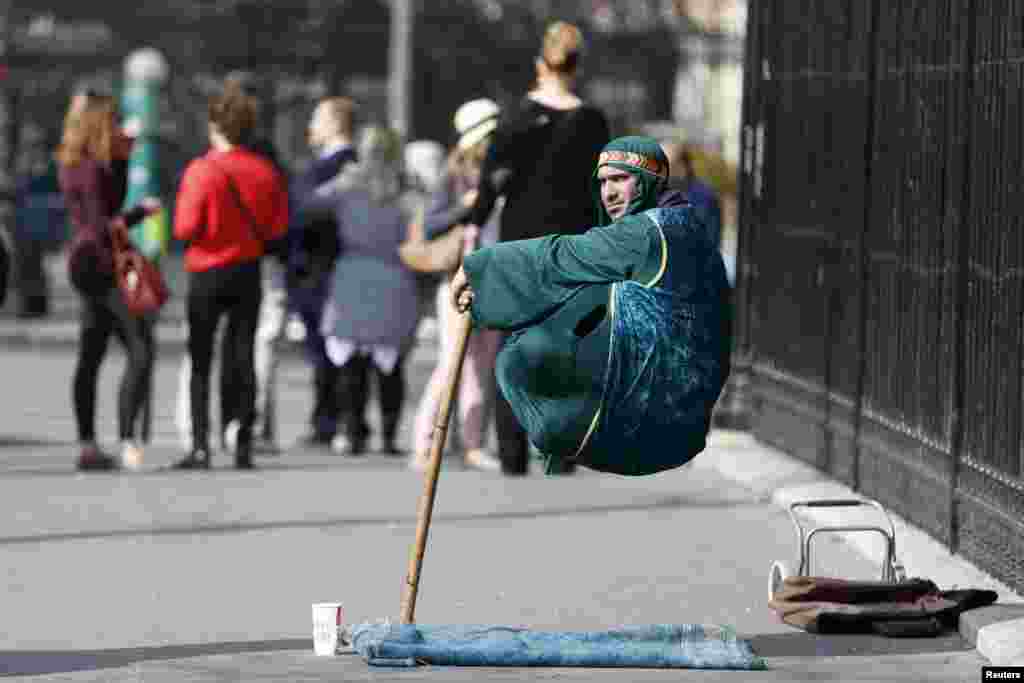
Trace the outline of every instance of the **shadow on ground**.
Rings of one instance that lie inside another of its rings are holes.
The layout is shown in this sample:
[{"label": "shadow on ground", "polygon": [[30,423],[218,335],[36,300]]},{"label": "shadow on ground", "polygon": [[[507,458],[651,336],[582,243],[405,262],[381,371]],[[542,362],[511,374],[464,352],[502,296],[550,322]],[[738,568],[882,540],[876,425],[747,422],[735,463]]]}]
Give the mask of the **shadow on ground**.
[{"label": "shadow on ground", "polygon": [[[329,518],[266,521],[262,522],[227,522],[221,523],[156,526],[136,528],[59,532],[0,537],[0,547],[17,545],[121,538],[142,538],[226,534],[305,529],[320,529],[350,527],[383,526],[390,528],[398,525],[413,526],[417,521],[416,517],[394,516],[393,517]],[[632,504],[563,506],[533,510],[468,514],[438,515],[435,519],[438,524],[485,522],[555,518],[564,518],[569,515],[593,515],[604,516],[611,513],[686,508],[720,508],[735,509],[747,506],[756,506],[761,503],[738,503],[734,501],[694,500],[681,497],[669,497]]]},{"label": "shadow on ground", "polygon": [[[80,651],[41,650],[35,651],[0,651],[0,676],[44,675],[125,667],[145,662],[221,655],[312,650],[309,637],[277,640],[217,643]],[[794,633],[745,636],[751,643],[755,652],[763,657],[813,657],[868,656],[954,652],[970,650],[970,646],[955,631],[932,638],[889,638],[868,635],[824,636],[796,632]]]},{"label": "shadow on ground", "polygon": [[61,651],[51,650],[29,651],[0,651],[0,676],[40,675],[115,668],[134,665],[140,662],[259,652],[311,649],[312,641],[308,638],[264,641],[235,642],[81,651]]},{"label": "shadow on ground", "polygon": [[0,434],[0,448],[45,447],[59,445],[69,445],[71,442],[59,439],[50,439],[13,435],[4,435]]}]

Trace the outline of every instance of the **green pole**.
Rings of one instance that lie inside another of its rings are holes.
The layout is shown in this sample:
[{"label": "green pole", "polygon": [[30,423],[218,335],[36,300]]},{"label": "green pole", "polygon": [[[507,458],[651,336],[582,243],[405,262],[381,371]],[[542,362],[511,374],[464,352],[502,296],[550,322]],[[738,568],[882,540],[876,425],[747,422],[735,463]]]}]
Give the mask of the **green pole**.
[{"label": "green pole", "polygon": [[[125,78],[121,106],[126,128],[135,134],[136,138],[128,166],[128,185],[125,207],[131,207],[147,197],[161,197],[159,158],[159,140],[161,91],[168,75],[168,65],[160,52],[151,48],[143,48],[130,54],[125,62]],[[170,240],[170,233],[167,209],[148,217],[132,230],[132,239],[138,249],[149,258],[156,260],[165,254]]]}]

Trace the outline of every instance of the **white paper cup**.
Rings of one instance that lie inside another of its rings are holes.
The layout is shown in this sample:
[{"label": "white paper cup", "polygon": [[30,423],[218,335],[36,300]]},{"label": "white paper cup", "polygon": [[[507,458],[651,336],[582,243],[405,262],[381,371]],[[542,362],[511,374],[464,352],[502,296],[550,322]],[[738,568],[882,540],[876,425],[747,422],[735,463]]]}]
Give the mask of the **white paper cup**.
[{"label": "white paper cup", "polygon": [[314,653],[319,656],[332,656],[349,649],[344,634],[344,618],[342,604],[338,602],[327,602],[312,604]]}]

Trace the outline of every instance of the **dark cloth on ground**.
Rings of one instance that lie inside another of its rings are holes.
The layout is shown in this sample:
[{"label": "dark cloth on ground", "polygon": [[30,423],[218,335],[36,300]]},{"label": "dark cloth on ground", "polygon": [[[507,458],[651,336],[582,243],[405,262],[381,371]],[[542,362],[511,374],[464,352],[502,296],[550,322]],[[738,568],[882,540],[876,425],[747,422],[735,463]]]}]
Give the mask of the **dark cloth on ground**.
[{"label": "dark cloth on ground", "polygon": [[785,578],[781,588],[768,603],[784,623],[814,633],[827,634],[876,633],[882,635],[912,637],[933,636],[956,626],[958,616],[964,611],[991,604],[997,600],[998,594],[992,590],[965,589],[942,591],[930,580],[918,578],[903,582],[853,581],[835,578],[795,576]]}]

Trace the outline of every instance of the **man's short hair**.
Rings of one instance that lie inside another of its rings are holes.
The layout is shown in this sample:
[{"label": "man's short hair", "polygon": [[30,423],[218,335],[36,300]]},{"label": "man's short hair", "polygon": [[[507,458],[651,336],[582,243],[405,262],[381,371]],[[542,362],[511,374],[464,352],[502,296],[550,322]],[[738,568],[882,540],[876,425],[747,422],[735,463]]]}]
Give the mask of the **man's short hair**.
[{"label": "man's short hair", "polygon": [[350,98],[341,96],[334,96],[323,99],[319,104],[327,112],[331,119],[336,124],[338,134],[347,137],[351,137],[354,129],[354,120],[357,107],[355,101]]}]

